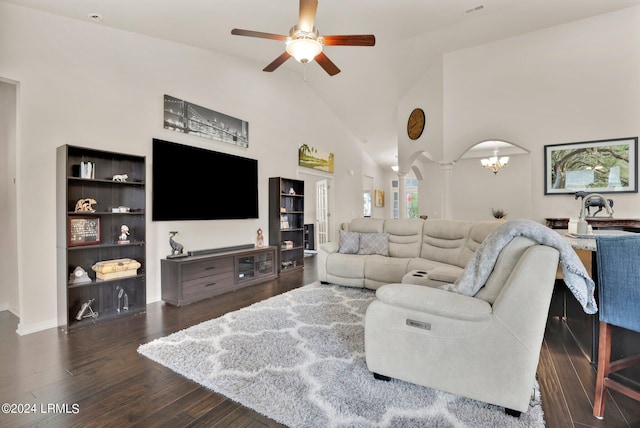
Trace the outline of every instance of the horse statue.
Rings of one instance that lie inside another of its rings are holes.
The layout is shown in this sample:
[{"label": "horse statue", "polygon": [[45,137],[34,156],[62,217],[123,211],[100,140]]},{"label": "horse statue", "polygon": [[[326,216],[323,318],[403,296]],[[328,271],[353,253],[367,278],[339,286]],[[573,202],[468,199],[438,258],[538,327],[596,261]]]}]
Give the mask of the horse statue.
[{"label": "horse statue", "polygon": [[[586,207],[587,216],[594,217],[606,207],[605,200],[603,196],[588,193],[583,191],[576,191],[575,194],[575,199],[582,198],[585,209]],[[612,199],[607,199],[608,205],[612,210],[614,203]],[[591,216],[590,207],[598,207],[598,210]],[[612,213],[609,215],[612,216]]]},{"label": "horse statue", "polygon": [[183,245],[175,241],[173,238],[178,232],[176,231],[172,231],[168,233],[171,235],[170,236],[170,240],[169,241],[171,248],[171,255],[167,257],[179,257],[183,256],[183,252],[184,248]]}]

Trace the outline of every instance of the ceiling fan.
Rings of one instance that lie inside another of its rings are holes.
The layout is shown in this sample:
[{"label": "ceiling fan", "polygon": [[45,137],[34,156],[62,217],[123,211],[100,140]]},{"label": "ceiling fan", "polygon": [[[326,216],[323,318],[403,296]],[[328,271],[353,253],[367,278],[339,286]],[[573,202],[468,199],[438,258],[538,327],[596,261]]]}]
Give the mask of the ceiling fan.
[{"label": "ceiling fan", "polygon": [[285,41],[285,51],[271,63],[264,68],[264,72],[272,72],[292,56],[299,62],[304,64],[315,60],[331,76],[338,74],[340,70],[327,56],[323,51],[323,46],[375,46],[375,35],[338,35],[320,36],[315,26],[315,18],[318,4],[318,0],[299,0],[299,19],[298,24],[292,27],[289,32],[289,36],[241,29],[232,29],[231,34],[236,35]]}]

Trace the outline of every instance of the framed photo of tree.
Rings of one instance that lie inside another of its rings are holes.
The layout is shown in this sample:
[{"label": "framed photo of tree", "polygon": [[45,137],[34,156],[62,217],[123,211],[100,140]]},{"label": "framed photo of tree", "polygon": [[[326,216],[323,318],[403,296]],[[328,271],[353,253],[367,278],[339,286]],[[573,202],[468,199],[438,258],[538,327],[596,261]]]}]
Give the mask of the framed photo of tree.
[{"label": "framed photo of tree", "polygon": [[638,137],[551,145],[544,145],[545,157],[545,194],[571,194],[577,191],[586,191],[592,193],[609,193],[638,192],[637,166],[638,162]]}]

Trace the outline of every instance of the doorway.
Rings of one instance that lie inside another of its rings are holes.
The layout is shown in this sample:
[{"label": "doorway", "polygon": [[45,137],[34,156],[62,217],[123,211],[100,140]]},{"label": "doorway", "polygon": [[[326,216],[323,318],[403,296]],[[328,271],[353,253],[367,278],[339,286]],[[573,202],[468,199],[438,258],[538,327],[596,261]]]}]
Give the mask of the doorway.
[{"label": "doorway", "polygon": [[313,225],[313,240],[315,250],[309,250],[309,252],[314,253],[318,246],[333,239],[331,227],[331,199],[332,197],[331,192],[332,178],[319,174],[303,172],[299,170],[298,175],[298,179],[305,181],[305,207],[304,211],[305,225]]},{"label": "doorway", "polygon": [[3,273],[0,277],[0,311],[8,310],[16,316],[20,316],[17,243],[17,218],[16,167],[17,113],[17,101],[18,87],[17,83],[7,81],[0,78],[0,170],[4,173],[0,175],[0,234],[3,238],[0,242],[0,248],[3,255],[0,259],[0,269]]},{"label": "doorway", "polygon": [[329,232],[328,221],[329,217],[328,208],[328,181],[324,179],[316,182],[316,228],[316,237],[315,241],[319,245],[329,241],[328,230]]}]

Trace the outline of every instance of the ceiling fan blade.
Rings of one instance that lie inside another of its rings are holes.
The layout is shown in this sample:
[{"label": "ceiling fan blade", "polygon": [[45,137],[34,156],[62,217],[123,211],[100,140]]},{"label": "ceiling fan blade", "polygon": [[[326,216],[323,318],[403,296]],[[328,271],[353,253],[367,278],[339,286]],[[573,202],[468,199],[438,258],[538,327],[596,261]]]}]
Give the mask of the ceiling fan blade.
[{"label": "ceiling fan blade", "polygon": [[330,35],[328,36],[322,36],[323,44],[329,46],[375,46],[375,35]]},{"label": "ceiling fan blade", "polygon": [[286,40],[287,36],[269,33],[254,31],[250,30],[236,29],[235,28],[231,30],[231,34],[234,35],[244,36],[276,40],[282,41]]},{"label": "ceiling fan blade", "polygon": [[299,19],[298,26],[300,30],[307,32],[312,32],[315,24],[315,20],[318,4],[318,0],[300,0],[299,5]]},{"label": "ceiling fan blade", "polygon": [[291,57],[291,55],[285,51],[277,58],[271,63],[262,70],[266,72],[271,72],[278,68],[281,65],[287,60]]},{"label": "ceiling fan blade", "polygon": [[341,70],[328,58],[324,52],[320,52],[315,58],[315,61],[331,76],[338,74]]}]

